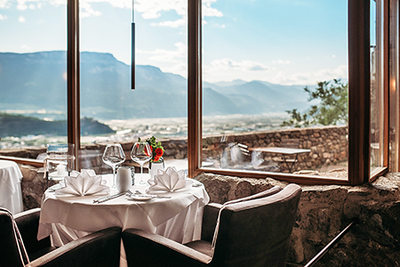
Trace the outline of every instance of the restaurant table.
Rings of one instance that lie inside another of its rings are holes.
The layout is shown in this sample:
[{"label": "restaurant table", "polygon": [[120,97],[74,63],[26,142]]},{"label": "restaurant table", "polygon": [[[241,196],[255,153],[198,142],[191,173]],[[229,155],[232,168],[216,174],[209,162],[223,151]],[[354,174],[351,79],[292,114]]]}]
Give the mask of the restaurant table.
[{"label": "restaurant table", "polygon": [[20,169],[16,163],[12,161],[6,160],[0,160],[0,206],[8,209],[14,214],[18,213],[23,211],[23,203],[22,199],[21,186],[20,184],[22,176]]},{"label": "restaurant table", "polygon": [[[158,234],[181,243],[184,243],[200,239],[202,218],[204,207],[209,202],[209,197],[203,185],[196,181],[189,179],[194,186],[190,186],[183,190],[171,193],[161,194],[171,198],[156,198],[146,201],[130,201],[126,195],[101,203],[93,203],[93,200],[99,198],[99,195],[85,196],[57,196],[48,189],[43,195],[38,233],[38,240],[50,235],[54,246],[60,246],[93,232],[110,227],[117,226],[123,229],[135,228]],[[131,191],[138,190],[143,193],[149,186],[133,185]],[[121,244],[121,267],[126,265],[124,248]],[[108,185],[112,185],[112,175],[103,175],[103,179],[107,180]],[[110,194],[117,193],[116,189],[111,189]],[[144,173],[146,182],[149,175]]]},{"label": "restaurant table", "polygon": [[[312,150],[308,149],[288,148],[284,147],[258,147],[254,148],[249,148],[249,151],[258,151],[262,152],[269,153],[281,154],[283,158],[283,161],[287,167],[290,173],[291,171],[292,173],[292,169],[297,161],[298,161],[298,155],[301,154],[306,153],[310,153],[311,151]],[[285,157],[289,155],[294,155],[295,159],[291,160]]]}]

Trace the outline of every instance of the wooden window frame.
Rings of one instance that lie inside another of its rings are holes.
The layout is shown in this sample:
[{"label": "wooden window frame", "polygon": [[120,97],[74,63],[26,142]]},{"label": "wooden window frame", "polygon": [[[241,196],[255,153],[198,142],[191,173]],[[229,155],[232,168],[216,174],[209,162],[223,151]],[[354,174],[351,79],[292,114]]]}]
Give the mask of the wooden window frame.
[{"label": "wooden window frame", "polygon": [[[218,174],[260,178],[271,177],[290,182],[306,184],[330,184],[355,185],[367,183],[387,170],[388,158],[388,141],[384,145],[384,158],[385,166],[370,173],[369,148],[370,144],[370,83],[369,32],[370,8],[369,1],[361,0],[348,0],[348,41],[349,61],[348,65],[349,71],[349,127],[348,164],[348,181],[322,177],[266,172],[234,171],[215,169],[203,169],[200,164],[202,145],[202,54],[201,39],[202,17],[201,12],[202,0],[188,0],[188,173],[189,177],[193,177],[203,172],[210,172]],[[68,92],[68,142],[75,144],[75,157],[78,158],[78,152],[80,148],[80,100],[79,77],[79,0],[68,0],[68,37],[67,62],[68,76],[67,82]],[[388,27],[385,21],[385,43],[388,44]],[[387,138],[388,113],[385,117],[385,133]],[[387,61],[389,53],[385,50],[385,65]],[[388,96],[385,92],[385,103],[388,103]],[[389,67],[385,66],[386,74]]]},{"label": "wooden window frame", "polygon": [[[202,68],[201,25],[201,10],[202,4],[201,0],[188,0],[188,155],[189,165],[188,174],[190,178],[204,172],[242,177],[264,178],[269,177],[291,182],[305,184],[326,184],[357,185],[369,182],[387,170],[387,165],[370,174],[370,134],[370,23],[370,2],[363,0],[348,0],[348,42],[349,94],[349,117],[348,172],[348,181],[322,177],[266,172],[242,171],[233,171],[217,169],[201,168],[202,134]],[[385,141],[385,152],[387,152],[388,143]],[[387,61],[387,52],[385,52],[385,65]],[[388,103],[387,95],[385,95],[385,103]],[[385,153],[385,160],[387,164],[387,153]],[[389,115],[385,114],[386,121]],[[388,33],[385,28],[385,36]],[[389,125],[385,121],[385,126]]]},{"label": "wooden window frame", "polygon": [[75,159],[75,169],[80,170],[78,157],[80,148],[80,60],[79,37],[79,0],[68,0],[67,3],[67,127],[68,143],[75,144],[75,149],[74,153]]}]

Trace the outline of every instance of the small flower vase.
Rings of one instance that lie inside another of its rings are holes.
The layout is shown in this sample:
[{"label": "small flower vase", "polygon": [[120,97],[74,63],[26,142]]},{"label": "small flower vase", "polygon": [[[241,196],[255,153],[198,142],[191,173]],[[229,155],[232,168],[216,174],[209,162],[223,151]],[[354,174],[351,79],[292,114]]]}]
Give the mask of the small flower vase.
[{"label": "small flower vase", "polygon": [[149,163],[150,175],[150,179],[154,180],[154,177],[157,173],[159,169],[164,169],[165,167],[165,163],[162,157],[161,157],[159,161],[155,162],[151,162]]}]

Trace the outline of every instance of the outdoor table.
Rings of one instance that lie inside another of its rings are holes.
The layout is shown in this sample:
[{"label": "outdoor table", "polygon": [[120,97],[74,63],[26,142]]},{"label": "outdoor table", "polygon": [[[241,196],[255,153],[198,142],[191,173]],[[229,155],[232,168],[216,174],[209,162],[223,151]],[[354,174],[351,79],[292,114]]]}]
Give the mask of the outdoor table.
[{"label": "outdoor table", "polygon": [[18,213],[23,211],[23,206],[21,188],[20,182],[22,177],[22,174],[18,166],[15,162],[7,160],[0,160],[0,206],[8,209],[14,214]]},{"label": "outdoor table", "polygon": [[[298,161],[298,155],[301,154],[305,153],[309,153],[312,151],[309,149],[287,148],[285,147],[257,147],[255,148],[249,148],[249,151],[258,151],[268,153],[281,154],[283,158],[283,161],[287,167],[290,173],[291,171],[292,173],[292,169],[297,161]],[[285,156],[294,155],[295,159],[291,161],[289,161],[291,160]]]}]

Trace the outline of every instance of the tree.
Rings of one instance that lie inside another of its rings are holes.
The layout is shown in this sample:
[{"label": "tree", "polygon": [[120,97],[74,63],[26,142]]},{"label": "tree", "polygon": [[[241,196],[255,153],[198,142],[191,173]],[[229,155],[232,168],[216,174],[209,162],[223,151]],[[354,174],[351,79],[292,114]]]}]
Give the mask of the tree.
[{"label": "tree", "polygon": [[282,126],[290,126],[299,128],[302,127],[307,127],[311,125],[327,125],[348,124],[348,84],[343,84],[340,79],[333,79],[334,83],[332,84],[328,81],[318,82],[317,88],[315,90],[311,90],[307,87],[303,88],[309,95],[308,102],[319,98],[320,102],[318,105],[311,105],[310,110],[302,114],[295,109],[285,111],[292,117],[287,121],[283,121]]}]

